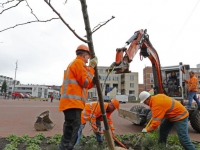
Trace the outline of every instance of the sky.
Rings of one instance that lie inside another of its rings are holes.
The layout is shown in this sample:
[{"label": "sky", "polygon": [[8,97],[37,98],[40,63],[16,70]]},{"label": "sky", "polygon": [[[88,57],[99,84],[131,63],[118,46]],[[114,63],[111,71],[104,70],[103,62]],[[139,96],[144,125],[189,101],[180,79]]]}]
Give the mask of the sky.
[{"label": "sky", "polygon": [[[91,30],[100,23],[106,21],[115,15],[115,18],[95,32],[92,37],[94,46],[95,53],[98,58],[98,66],[109,66],[115,61],[116,49],[124,46],[126,41],[137,31],[141,29],[146,29],[150,40],[154,47],[157,51],[160,59],[161,66],[167,66],[178,65],[180,61],[184,64],[190,64],[190,68],[195,68],[200,62],[199,58],[200,50],[199,42],[200,40],[200,21],[199,17],[200,13],[200,0],[139,0],[87,0],[87,6],[90,22]],[[50,22],[42,23],[33,23],[13,28],[0,33],[0,75],[10,77],[14,79],[15,75],[16,61],[18,62],[18,66],[16,74],[16,80],[18,80],[23,84],[62,85],[63,74],[68,65],[76,57],[75,52],[77,46],[84,43],[75,37],[73,33],[65,26],[61,20],[57,19]],[[83,38],[86,34],[80,0],[67,0],[66,5],[64,0],[51,0],[52,4],[65,20],[79,36]],[[36,20],[27,6],[25,2],[21,2],[17,7],[8,10],[1,13],[5,9],[15,4],[16,2],[8,5],[0,6],[0,31],[6,28],[22,23]],[[57,16],[43,0],[27,0],[35,15],[41,20],[46,20],[57,17]],[[130,71],[139,73],[139,83],[143,83],[143,67],[152,65],[147,57],[141,61],[138,54],[134,58],[130,65]],[[0,0],[0,3],[8,1],[6,0]]]}]

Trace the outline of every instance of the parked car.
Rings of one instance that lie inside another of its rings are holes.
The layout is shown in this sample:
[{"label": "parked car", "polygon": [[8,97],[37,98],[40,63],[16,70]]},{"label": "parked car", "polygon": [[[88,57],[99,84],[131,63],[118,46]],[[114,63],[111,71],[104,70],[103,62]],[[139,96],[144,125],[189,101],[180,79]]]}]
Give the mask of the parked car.
[{"label": "parked car", "polygon": [[28,98],[33,98],[33,96],[29,93],[26,94],[30,97]]},{"label": "parked car", "polygon": [[22,93],[14,92],[10,95],[12,95],[12,97],[19,98],[24,98],[24,95]]},{"label": "parked car", "polygon": [[29,98],[31,96],[29,94],[25,93],[24,96],[24,98]]},{"label": "parked car", "polygon": [[93,96],[92,99],[92,101],[97,101],[98,97],[97,99],[97,96]]},{"label": "parked car", "polygon": [[128,95],[116,95],[116,99],[121,103],[125,103],[128,102]]}]

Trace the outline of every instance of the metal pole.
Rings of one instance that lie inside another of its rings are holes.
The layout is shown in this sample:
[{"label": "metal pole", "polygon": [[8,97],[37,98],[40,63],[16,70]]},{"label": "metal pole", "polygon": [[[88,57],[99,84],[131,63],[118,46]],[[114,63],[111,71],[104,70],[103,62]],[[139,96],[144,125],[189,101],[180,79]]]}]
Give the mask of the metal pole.
[{"label": "metal pole", "polygon": [[18,59],[16,62],[15,75],[14,81],[13,94],[15,90],[16,75],[16,74],[18,66]]}]

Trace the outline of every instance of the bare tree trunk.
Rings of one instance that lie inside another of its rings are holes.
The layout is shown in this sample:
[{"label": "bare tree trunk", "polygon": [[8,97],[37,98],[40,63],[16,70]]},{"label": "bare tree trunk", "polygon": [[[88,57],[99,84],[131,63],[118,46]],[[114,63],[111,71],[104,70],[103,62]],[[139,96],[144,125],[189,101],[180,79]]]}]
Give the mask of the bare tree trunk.
[{"label": "bare tree trunk", "polygon": [[[109,128],[107,119],[104,107],[104,102],[101,90],[99,79],[98,70],[96,66],[95,68],[96,84],[98,95],[100,105],[103,119],[105,130],[104,134],[108,134],[106,135],[105,135],[108,145],[108,146],[110,150],[114,150],[115,149],[114,147],[114,143],[112,139],[112,137],[109,131]],[[80,0],[82,8],[83,17],[85,25],[85,29],[87,34],[87,40],[89,41],[88,46],[91,53],[93,59],[95,56],[94,47],[93,45],[92,34],[90,26],[89,16],[88,16],[86,0]]]}]

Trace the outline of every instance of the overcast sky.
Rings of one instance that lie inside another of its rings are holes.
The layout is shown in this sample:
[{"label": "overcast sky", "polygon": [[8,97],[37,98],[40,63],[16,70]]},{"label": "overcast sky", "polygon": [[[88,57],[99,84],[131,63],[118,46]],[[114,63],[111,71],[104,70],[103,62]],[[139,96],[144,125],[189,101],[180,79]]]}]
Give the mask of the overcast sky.
[{"label": "overcast sky", "polygon": [[[108,66],[115,61],[116,48],[122,47],[129,38],[133,35],[135,31],[142,29],[147,29],[151,42],[158,53],[160,60],[161,66],[177,65],[181,62],[188,64],[194,69],[200,62],[199,58],[200,52],[200,5],[199,0],[127,0],[87,0],[88,10],[91,28],[95,27],[98,24],[111,18],[111,16],[117,17],[93,34],[93,38],[95,53],[99,61],[99,66]],[[8,76],[14,79],[16,63],[18,59],[17,78],[22,84],[34,84],[61,85],[64,71],[68,65],[75,57],[75,51],[78,45],[83,44],[83,42],[76,38],[70,30],[63,24],[61,20],[54,20],[47,23],[34,23],[14,28],[0,33],[0,75]],[[63,17],[68,24],[82,37],[86,34],[82,14],[80,0],[67,0],[67,3],[64,5],[65,0],[51,0],[52,4],[55,8]],[[0,30],[13,26],[17,24],[35,20],[35,18],[31,13],[25,2],[22,2],[16,7],[0,14]],[[43,0],[27,0],[33,11],[40,20],[46,20],[57,16]],[[139,72],[139,83],[143,83],[142,71],[145,66],[151,66],[150,60],[146,59],[140,61],[138,53],[130,65],[131,72]],[[0,12],[4,9],[0,6]],[[7,0],[0,0],[1,3]],[[11,5],[5,5],[6,8]]]}]

